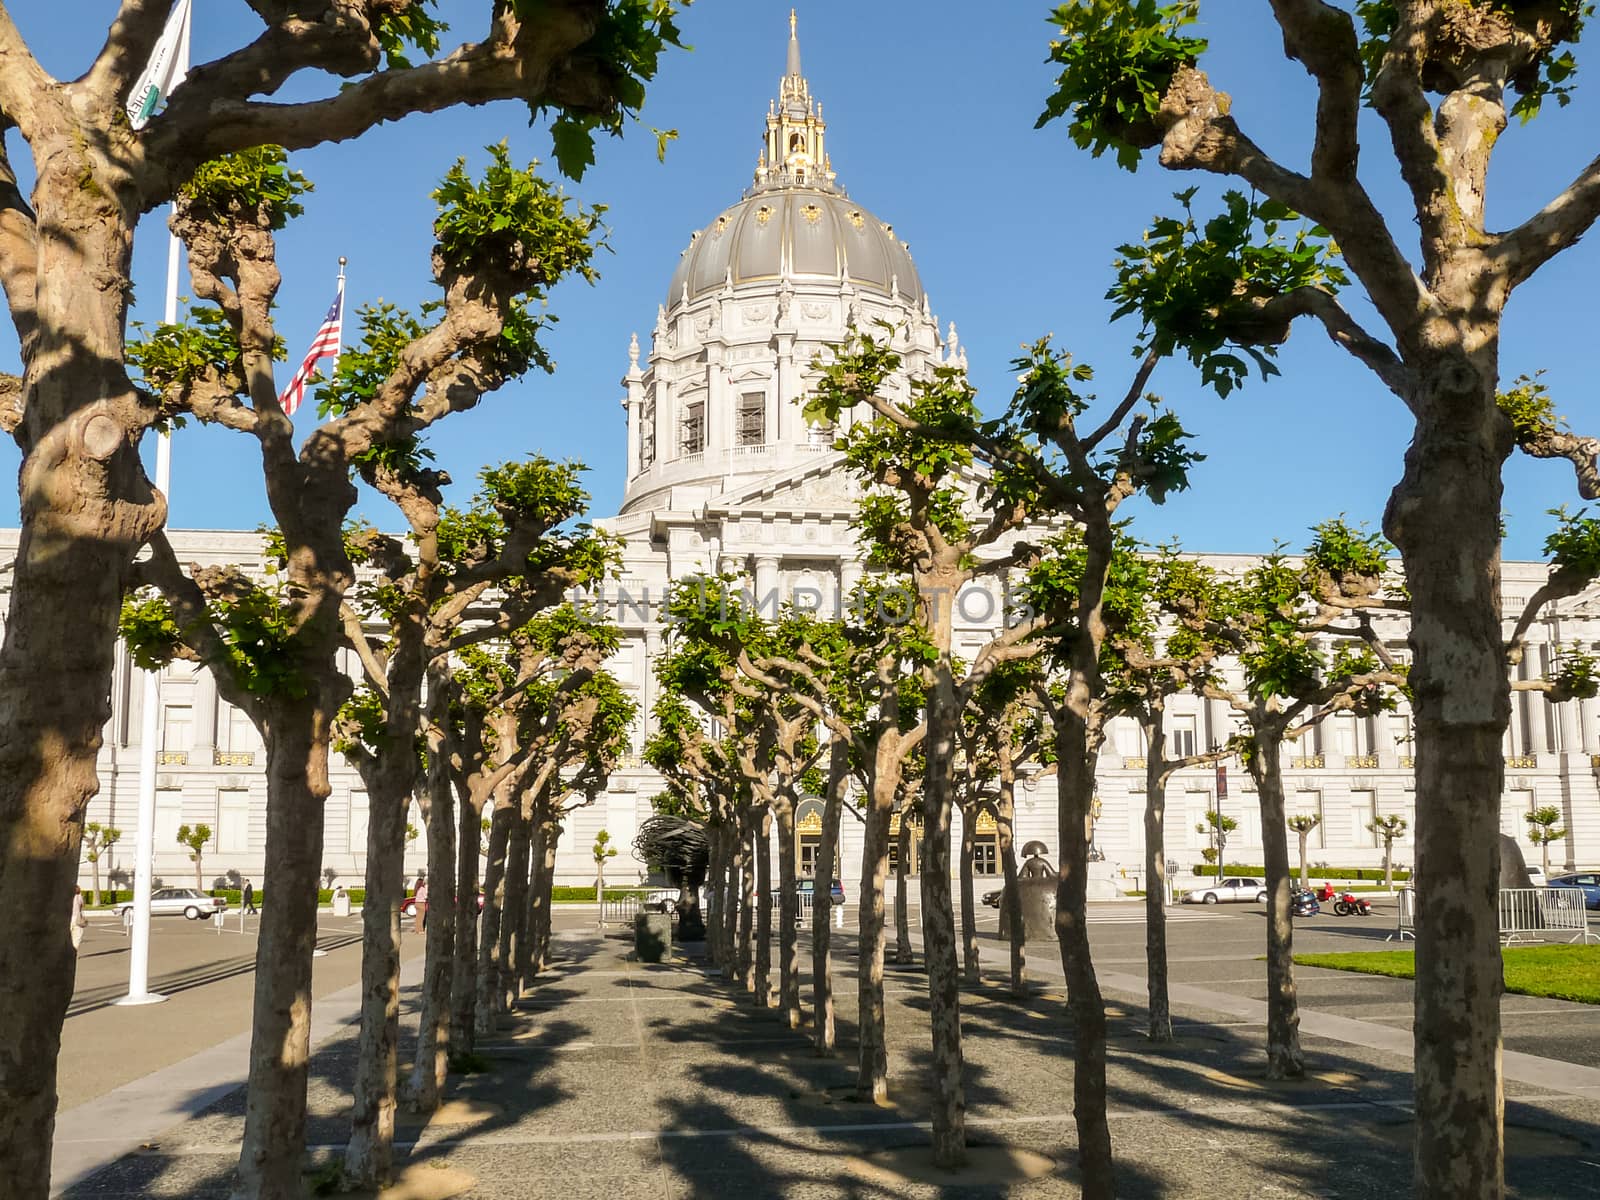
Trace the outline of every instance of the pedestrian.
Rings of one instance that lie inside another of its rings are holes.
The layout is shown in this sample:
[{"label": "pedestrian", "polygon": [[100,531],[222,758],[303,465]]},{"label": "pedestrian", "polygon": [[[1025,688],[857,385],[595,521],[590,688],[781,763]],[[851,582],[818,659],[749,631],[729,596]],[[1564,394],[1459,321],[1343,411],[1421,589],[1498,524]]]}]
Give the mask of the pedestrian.
[{"label": "pedestrian", "polygon": [[70,934],[72,945],[75,952],[80,948],[85,933],[87,924],[81,887],[75,886],[71,907]]},{"label": "pedestrian", "polygon": [[247,880],[244,885],[242,896],[242,908],[244,913],[248,915],[258,915],[258,910],[255,903],[255,895],[252,881]]},{"label": "pedestrian", "polygon": [[428,887],[426,878],[424,874],[419,874],[418,880],[415,891],[414,922],[413,928],[414,932],[421,932],[425,929],[428,897]]}]

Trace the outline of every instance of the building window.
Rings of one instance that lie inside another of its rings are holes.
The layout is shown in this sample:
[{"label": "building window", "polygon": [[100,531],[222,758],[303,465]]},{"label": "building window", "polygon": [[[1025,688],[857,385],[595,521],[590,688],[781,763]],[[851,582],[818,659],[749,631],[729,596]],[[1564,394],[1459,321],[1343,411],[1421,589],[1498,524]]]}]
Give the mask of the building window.
[{"label": "building window", "polygon": [[760,392],[741,394],[738,407],[736,427],[736,444],[742,446],[755,446],[764,444],[766,440],[766,395]]},{"label": "building window", "polygon": [[349,803],[349,834],[348,843],[349,853],[353,855],[366,856],[369,822],[369,802],[368,793],[364,790],[352,790]]},{"label": "building window", "polygon": [[682,428],[682,452],[687,455],[700,453],[704,451],[706,443],[705,406],[703,400],[685,406]]},{"label": "building window", "polygon": [[799,873],[802,878],[814,878],[816,874],[816,866],[820,844],[820,837],[809,835],[801,835],[799,842]]},{"label": "building window", "polygon": [[1376,848],[1379,844],[1379,840],[1375,831],[1371,828],[1379,814],[1377,804],[1377,792],[1370,790],[1352,790],[1351,795],[1351,807],[1353,816],[1354,836],[1354,845],[1365,848]]},{"label": "building window", "polygon": [[178,852],[181,848],[177,840],[177,833],[183,818],[182,792],[175,789],[163,789],[157,791],[154,827],[154,849],[157,854]]},{"label": "building window", "polygon": [[1195,756],[1197,740],[1196,719],[1195,715],[1174,716],[1171,730],[1169,756],[1175,760]]},{"label": "building window", "polygon": [[230,853],[242,853],[249,849],[248,834],[249,792],[242,789],[223,789],[219,793],[216,847],[219,852]]},{"label": "building window", "polygon": [[648,469],[654,463],[656,456],[655,405],[653,399],[643,403],[640,418],[639,444],[640,448],[640,470]]},{"label": "building window", "polygon": [[996,835],[978,835],[974,842],[973,870],[975,875],[992,876],[998,874],[998,856]]},{"label": "building window", "polygon": [[168,704],[163,707],[162,739],[161,750],[171,752],[186,752],[192,747],[193,709],[191,705]]}]

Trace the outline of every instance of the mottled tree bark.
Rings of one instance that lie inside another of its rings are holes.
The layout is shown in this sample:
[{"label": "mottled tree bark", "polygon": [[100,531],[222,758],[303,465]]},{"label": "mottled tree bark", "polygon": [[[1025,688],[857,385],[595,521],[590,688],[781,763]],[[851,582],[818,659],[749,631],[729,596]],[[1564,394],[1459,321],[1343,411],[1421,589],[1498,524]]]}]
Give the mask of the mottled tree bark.
[{"label": "mottled tree bark", "polygon": [[[1084,721],[1070,713],[1057,724],[1057,751],[1059,767],[1059,832],[1061,852],[1056,918],[1074,1034],[1074,1112],[1078,1135],[1081,1184],[1085,1200],[1116,1200],[1115,1174],[1109,1125],[1106,1084],[1106,1021],[1103,1002],[1092,960],[1087,927],[1088,828],[1097,755],[1091,747]],[[1068,692],[1083,684],[1075,678]]]},{"label": "mottled tree bark", "polygon": [[498,957],[498,981],[493,988],[493,1010],[496,1016],[510,1011],[519,996],[518,965],[525,953],[523,945],[526,935],[527,895],[530,874],[531,822],[520,810],[520,798],[513,794],[506,798],[512,811],[500,923],[500,941]]},{"label": "mottled tree bark", "polygon": [[549,812],[548,805],[542,803],[534,815],[533,838],[531,849],[531,875],[528,896],[527,940],[528,952],[523,978],[525,987],[530,987],[549,962],[553,883],[558,843],[561,831],[559,819]]},{"label": "mottled tree bark", "polygon": [[747,815],[741,818],[738,845],[738,857],[740,868],[740,902],[738,914],[738,943],[736,961],[738,977],[743,988],[753,994],[755,990],[755,958],[753,933],[757,900],[757,886],[754,868],[754,846],[756,835],[754,824]]},{"label": "mottled tree bark", "polygon": [[830,745],[829,772],[818,850],[817,871],[812,926],[812,967],[814,1000],[813,1037],[814,1047],[819,1054],[831,1054],[835,1045],[834,1003],[830,961],[832,890],[838,856],[839,831],[845,794],[849,778],[849,745],[841,738],[835,735]]},{"label": "mottled tree bark", "polygon": [[[456,878],[456,841],[454,792],[444,762],[444,743],[434,732],[429,735],[427,838],[430,908],[437,918],[426,925],[423,993],[416,1054],[406,1093],[407,1107],[416,1113],[432,1113],[441,1103],[451,1049],[451,996],[461,903]],[[443,668],[433,673],[430,695],[442,698],[446,685]]]},{"label": "mottled tree bark", "polygon": [[903,805],[897,843],[895,911],[896,939],[894,960],[897,965],[909,965],[914,961],[909,929],[907,880],[912,833],[909,805]]},{"label": "mottled tree bark", "polygon": [[[949,654],[949,625],[943,622],[933,630],[940,641],[940,660],[927,710],[926,769],[923,782],[923,853],[920,868],[922,932],[928,977],[934,1094],[932,1117],[933,1160],[937,1166],[954,1169],[966,1164],[965,1107],[959,1000],[959,973],[952,888],[951,839],[954,757],[959,716]],[[953,586],[945,594],[954,596]]]},{"label": "mottled tree bark", "polygon": [[506,895],[506,875],[512,828],[515,822],[512,806],[497,796],[491,819],[490,839],[484,879],[485,904],[479,917],[480,933],[477,954],[470,1025],[476,1036],[485,1036],[493,1032],[496,1024],[494,993],[499,983],[502,950],[501,931]]},{"label": "mottled tree bark", "polygon": [[980,953],[976,929],[974,871],[976,808],[963,812],[960,871],[960,911],[963,978],[970,983],[979,983],[981,976]]},{"label": "mottled tree bark", "polygon": [[[165,518],[165,503],[144,480],[134,439],[144,420],[122,365],[133,211],[102,171],[101,151],[81,140],[64,143],[57,136],[52,147],[37,145],[36,210],[50,214],[52,229],[39,243],[34,273],[6,276],[8,291],[20,282],[26,295],[11,296],[14,321],[25,342],[22,393],[9,401],[27,414],[14,433],[22,447],[20,540],[13,562],[0,663],[0,910],[9,915],[0,926],[0,1159],[11,1195],[30,1200],[47,1196],[61,1027],[72,994],[77,960],[67,931],[85,809],[98,790],[97,757],[108,720],[119,608],[129,564],[146,538]],[[9,243],[24,206],[18,196],[5,232]]]},{"label": "mottled tree bark", "polygon": [[300,1196],[310,1045],[312,955],[316,947],[319,873],[322,859],[323,823],[322,804],[327,794],[327,742],[313,737],[312,730],[327,731],[333,712],[319,712],[313,698],[296,702],[280,700],[270,703],[265,735],[269,795],[264,873],[273,901],[263,907],[259,929],[246,1108],[235,1195],[260,1200]]},{"label": "mottled tree bark", "polygon": [[392,1149],[397,1101],[401,900],[404,892],[403,867],[407,814],[415,780],[416,760],[408,742],[402,756],[383,752],[361,771],[368,790],[369,813],[362,923],[362,1003],[351,1134],[343,1162],[346,1182],[370,1187],[389,1183],[392,1172]]},{"label": "mottled tree bark", "polygon": [[797,850],[794,806],[785,796],[774,800],[773,808],[778,835],[779,939],[779,1005],[788,1028],[798,1028],[801,1022],[800,1000],[799,921],[797,886]]},{"label": "mottled tree bark", "polygon": [[1145,893],[1148,1036],[1152,1042],[1165,1043],[1173,1040],[1170,1000],[1165,902],[1166,896],[1165,806],[1168,772],[1164,759],[1164,735],[1162,727],[1162,708],[1158,706],[1140,718],[1146,742],[1146,799],[1144,815],[1145,853]]},{"label": "mottled tree bark", "polygon": [[1281,764],[1281,728],[1273,726],[1255,735],[1249,769],[1256,784],[1261,815],[1268,908],[1267,931],[1267,1036],[1268,1074],[1271,1079],[1298,1078],[1304,1074],[1304,1057],[1298,1038],[1299,1018],[1292,957],[1291,876]]},{"label": "mottled tree bark", "polygon": [[884,991],[886,911],[885,898],[888,867],[888,831],[896,783],[879,776],[874,781],[874,791],[865,814],[858,920],[859,937],[858,992],[859,1047],[857,1096],[881,1104],[888,1102],[888,1079]]},{"label": "mottled tree bark", "polygon": [[[457,1053],[471,1053],[475,1044],[477,1017],[477,980],[480,932],[485,929],[484,916],[478,909],[480,847],[482,843],[482,813],[487,797],[474,794],[470,787],[461,794],[457,835],[455,845],[457,862],[455,868],[457,905],[455,915],[450,1011],[450,1035],[453,1048]],[[505,844],[502,840],[502,863]]]},{"label": "mottled tree bark", "polygon": [[771,870],[771,812],[763,808],[757,815],[755,823],[755,861],[757,901],[753,975],[754,991],[760,1007],[770,1007],[773,1003],[773,993],[771,985],[771,964],[773,900]]},{"label": "mottled tree bark", "polygon": [[1501,467],[1509,450],[1509,434],[1494,402],[1496,340],[1483,335],[1479,360],[1451,359],[1432,363],[1404,473],[1385,514],[1385,531],[1402,552],[1411,602],[1411,682],[1416,729],[1417,839],[1415,868],[1427,886],[1426,902],[1417,906],[1414,1081],[1417,1118],[1413,1185],[1417,1197],[1492,1200],[1503,1193],[1503,1099],[1500,1012],[1503,972],[1498,939],[1499,816],[1505,769],[1501,741],[1511,708],[1500,618]]},{"label": "mottled tree bark", "polygon": [[1018,867],[1014,835],[1015,805],[1015,772],[1009,761],[1009,755],[1002,759],[996,815],[998,849],[1004,875],[1000,923],[1006,928],[1010,954],[1010,987],[1013,995],[1019,998],[1026,996],[1026,937],[1021,918]]}]

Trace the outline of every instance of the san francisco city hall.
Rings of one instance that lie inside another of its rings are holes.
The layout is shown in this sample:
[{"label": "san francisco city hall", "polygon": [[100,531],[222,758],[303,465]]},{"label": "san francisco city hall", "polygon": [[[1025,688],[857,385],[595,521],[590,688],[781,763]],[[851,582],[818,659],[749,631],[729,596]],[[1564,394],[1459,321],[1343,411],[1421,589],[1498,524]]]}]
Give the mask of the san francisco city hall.
[{"label": "san francisco city hall", "polygon": [[[761,596],[807,589],[829,610],[864,570],[851,522],[860,490],[831,447],[834,431],[806,425],[800,410],[818,353],[881,320],[894,328],[906,375],[966,361],[953,324],[942,332],[904,241],[838,183],[826,146],[826,126],[801,69],[798,40],[791,34],[786,72],[767,114],[753,182],[741,198],[691,237],[666,286],[646,347],[633,338],[623,379],[628,480],[620,514],[599,523],[625,539],[625,569],[612,590],[659,598],[672,581],[711,570],[741,574]],[[206,881],[261,877],[265,831],[264,753],[250,720],[219,698],[208,672],[180,662],[162,677],[155,867],[157,880],[180,886],[194,879],[178,826],[205,823],[215,832],[204,858]],[[1383,852],[1368,825],[1379,814],[1415,819],[1408,715],[1404,711],[1370,718],[1343,716],[1324,723],[1286,756],[1290,810],[1320,814],[1309,857],[1336,867],[1377,866]],[[1560,809],[1566,838],[1551,847],[1551,869],[1600,861],[1600,700],[1550,704],[1540,693],[1518,692],[1507,739],[1502,825],[1537,863],[1522,815],[1541,805]],[[1096,894],[1141,887],[1144,744],[1138,727],[1119,718],[1100,758]],[[604,828],[623,852],[608,868],[608,880],[625,884],[646,871],[630,854],[634,833],[663,784],[636,756],[648,733],[642,716],[633,750],[596,803],[571,815],[557,865],[560,883],[591,881],[593,836]],[[101,864],[128,887],[137,810],[141,685],[125,653],[117,660],[111,720],[100,759],[101,789],[86,818],[119,828],[124,837]],[[359,886],[366,856],[366,797],[357,773],[335,756],[332,793],[325,805],[325,877]],[[612,667],[646,715],[658,697],[651,666],[663,648],[664,628],[642,604],[616,606],[626,639]],[[1181,773],[1169,787],[1166,837],[1169,855],[1187,870],[1210,840],[1195,828],[1215,803],[1211,770]],[[1520,672],[1538,678],[1559,645],[1600,643],[1600,613],[1591,594],[1544,612]],[[1184,755],[1226,740],[1234,727],[1225,704],[1183,696],[1168,706],[1169,754]],[[261,568],[261,538],[247,531],[187,530],[170,534],[180,561]],[[1240,824],[1227,846],[1229,861],[1260,864],[1261,822],[1246,775],[1237,769],[1223,810]],[[1018,794],[1017,837],[1056,846],[1055,780],[1025,777]],[[955,649],[969,657],[993,634],[997,603],[960,605]],[[1540,563],[1507,563],[1503,609],[1512,618],[1544,579]],[[859,875],[861,821],[846,809],[840,873],[850,891]],[[802,869],[810,872],[820,829],[820,803],[808,800],[799,814]],[[977,830],[977,870],[997,872],[992,822]],[[408,875],[426,864],[420,839],[408,849]],[[1216,566],[1243,571],[1248,557],[1216,555]],[[1403,865],[1413,856],[1409,829],[1394,853]],[[0,553],[16,550],[17,530],[0,532]],[[1400,646],[1406,631],[1397,622],[1381,633]]]}]

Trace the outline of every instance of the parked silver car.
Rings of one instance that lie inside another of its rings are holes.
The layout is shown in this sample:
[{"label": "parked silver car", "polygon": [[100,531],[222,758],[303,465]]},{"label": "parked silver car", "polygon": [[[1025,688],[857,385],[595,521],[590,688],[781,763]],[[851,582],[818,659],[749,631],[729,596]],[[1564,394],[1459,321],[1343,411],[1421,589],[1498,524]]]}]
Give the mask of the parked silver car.
[{"label": "parked silver car", "polygon": [[[151,916],[168,915],[181,915],[190,920],[199,920],[227,910],[227,903],[224,898],[207,895],[193,888],[164,888],[153,891],[151,901]],[[130,902],[117,905],[116,911],[118,916],[125,919],[132,913],[134,905]]]},{"label": "parked silver car", "polygon": [[1234,902],[1267,902],[1268,893],[1260,879],[1245,877],[1227,877],[1215,885],[1191,891],[1184,896],[1183,902],[1212,904]]}]

